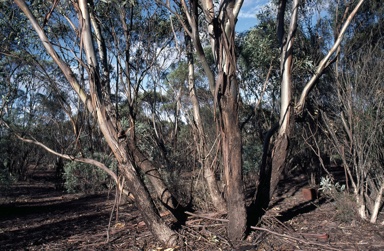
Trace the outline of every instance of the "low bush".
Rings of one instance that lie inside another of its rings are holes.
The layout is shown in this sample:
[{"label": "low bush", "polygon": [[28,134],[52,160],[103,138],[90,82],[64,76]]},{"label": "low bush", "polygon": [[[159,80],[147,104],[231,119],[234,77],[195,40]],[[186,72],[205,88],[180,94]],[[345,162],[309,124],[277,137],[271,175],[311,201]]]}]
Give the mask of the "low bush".
[{"label": "low bush", "polygon": [[16,177],[9,174],[6,169],[0,168],[0,187],[3,189],[7,189],[17,180]]},{"label": "low bush", "polygon": [[[64,173],[63,177],[65,181],[64,186],[68,193],[76,193],[80,192],[90,194],[100,192],[104,190],[112,188],[115,185],[112,179],[102,170],[94,166],[84,163],[72,161],[65,163],[64,168]],[[103,163],[111,169],[116,171],[117,167],[116,161],[115,161],[106,155],[101,153],[93,153],[93,158]]]},{"label": "low bush", "polygon": [[325,196],[333,201],[336,209],[334,217],[336,221],[337,220],[345,223],[350,222],[355,219],[357,214],[354,201],[353,196],[345,191],[345,185],[340,185],[337,181],[335,184],[332,178],[328,177],[322,177],[321,179],[319,191],[321,191],[323,194]]}]

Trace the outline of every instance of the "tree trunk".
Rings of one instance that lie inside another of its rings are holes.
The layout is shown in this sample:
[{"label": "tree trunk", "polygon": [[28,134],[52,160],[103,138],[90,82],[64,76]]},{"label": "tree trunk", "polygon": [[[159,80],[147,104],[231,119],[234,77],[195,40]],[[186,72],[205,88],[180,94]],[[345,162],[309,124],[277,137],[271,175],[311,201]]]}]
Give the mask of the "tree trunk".
[{"label": "tree trunk", "polygon": [[269,149],[271,138],[278,128],[280,124],[276,123],[267,133],[264,138],[263,147],[263,153],[261,165],[260,164],[259,178],[257,186],[256,198],[255,199],[250,206],[252,213],[248,218],[251,226],[257,224],[262,216],[263,216],[265,212],[268,207],[270,199],[271,175],[271,167],[269,155]]},{"label": "tree trunk", "polygon": [[210,197],[213,205],[218,212],[226,212],[226,202],[223,197],[218,187],[215,172],[212,167],[211,163],[212,157],[209,156],[209,149],[207,149],[207,143],[205,130],[201,116],[200,112],[200,108],[199,101],[196,95],[195,81],[194,74],[193,50],[191,42],[191,39],[186,32],[185,37],[187,50],[188,68],[188,83],[190,99],[192,103],[193,109],[193,119],[192,124],[194,136],[198,154],[199,161],[202,166],[204,170],[204,177],[207,184]]},{"label": "tree trunk", "polygon": [[154,189],[157,196],[162,203],[168,207],[172,209],[176,209],[177,203],[175,199],[170,192],[164,182],[159,172],[157,167],[146,157],[144,155],[137,147],[133,142],[128,143],[130,151],[131,151],[134,157],[135,164],[140,168],[151,183]]},{"label": "tree trunk", "polygon": [[177,246],[178,237],[176,233],[169,228],[161,218],[158,213],[154,205],[144,184],[141,180],[132,166],[127,164],[119,164],[120,169],[126,178],[129,191],[132,193],[135,198],[135,203],[138,209],[141,213],[146,224],[148,228],[157,239],[169,247],[173,247]]},{"label": "tree trunk", "polygon": [[[271,199],[276,189],[282,173],[284,169],[288,151],[290,134],[291,132],[290,127],[291,123],[290,119],[292,110],[291,106],[292,94],[292,66],[293,52],[292,54],[294,40],[297,27],[297,23],[299,0],[293,0],[292,13],[289,29],[285,43],[281,44],[282,48],[281,53],[281,66],[282,82],[281,80],[280,118],[279,122],[280,126],[277,137],[274,143],[274,147],[272,153],[272,164],[270,188],[269,190]],[[279,20],[284,18],[285,8],[285,3],[279,6]],[[278,30],[279,41],[283,41],[284,28],[279,26]],[[279,25],[283,25],[283,21],[279,21]]]},{"label": "tree trunk", "polygon": [[246,213],[242,174],[242,157],[241,153],[242,149],[242,143],[241,134],[238,121],[238,105],[236,96],[232,96],[232,90],[237,88],[237,82],[233,77],[226,94],[224,94],[220,101],[222,110],[221,114],[222,118],[222,150],[226,188],[226,193],[228,216],[228,221],[229,219],[227,230],[229,239],[234,242],[236,241],[240,241],[244,236],[246,228],[246,221],[247,217]]},{"label": "tree trunk", "polygon": [[371,213],[371,217],[370,222],[372,223],[376,223],[378,214],[382,203],[381,204],[384,188],[384,182],[381,182],[381,185],[377,194],[375,200],[373,207],[373,209]]},{"label": "tree trunk", "polygon": [[271,179],[269,193],[269,198],[271,199],[276,189],[281,176],[284,169],[289,145],[288,136],[287,134],[282,134],[284,135],[279,135],[275,141],[275,144],[272,153],[272,164]]},{"label": "tree trunk", "polygon": [[95,48],[93,47],[92,34],[90,26],[90,19],[86,0],[81,0],[73,3],[74,8],[78,11],[79,21],[83,46],[86,55],[87,61],[82,64],[87,67],[89,78],[89,96],[78,82],[71,68],[61,60],[45,33],[28,7],[23,0],[15,0],[15,2],[28,18],[50,56],[60,68],[73,88],[95,119],[106,141],[113,153],[119,163],[119,167],[125,176],[130,191],[135,197],[137,206],[143,216],[145,222],[150,230],[158,240],[171,247],[177,246],[177,234],[169,228],[160,217],[146,188],[136,171],[130,163],[126,149],[124,145],[119,143],[116,122],[105,104],[105,100],[103,100],[102,89],[100,82]]},{"label": "tree trunk", "polygon": [[203,162],[204,168],[204,177],[207,184],[209,193],[212,201],[212,203],[215,208],[219,213],[223,213],[227,211],[226,204],[226,202],[221,194],[217,183],[217,179],[214,177],[216,176],[214,170],[213,171],[211,165],[209,162],[205,161]]},{"label": "tree trunk", "polygon": [[207,30],[209,34],[213,56],[219,73],[215,82],[212,71],[207,63],[206,57],[201,45],[199,36],[198,23],[199,12],[197,0],[193,0],[189,10],[184,1],[181,1],[187,19],[192,31],[190,31],[185,27],[187,33],[192,37],[197,54],[201,61],[205,72],[208,78],[211,92],[214,97],[214,112],[216,113],[216,105],[219,110],[219,119],[224,170],[225,175],[228,219],[229,221],[227,231],[229,239],[233,242],[241,240],[244,236],[246,228],[246,222],[247,218],[243,191],[242,168],[242,158],[241,153],[242,147],[241,136],[238,119],[238,105],[239,87],[237,81],[237,71],[236,66],[237,62],[235,50],[235,27],[238,14],[243,3],[243,0],[234,1],[236,0],[224,1],[220,8],[216,9],[213,0],[204,0],[200,1],[207,23]]}]

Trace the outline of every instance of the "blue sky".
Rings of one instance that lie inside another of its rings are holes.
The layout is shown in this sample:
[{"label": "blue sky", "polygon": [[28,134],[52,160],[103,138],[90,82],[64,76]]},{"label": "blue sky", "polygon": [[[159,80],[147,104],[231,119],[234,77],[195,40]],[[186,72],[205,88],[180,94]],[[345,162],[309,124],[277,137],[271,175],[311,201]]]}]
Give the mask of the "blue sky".
[{"label": "blue sky", "polygon": [[241,32],[247,30],[256,25],[257,22],[256,15],[262,7],[266,5],[269,1],[270,0],[244,0],[244,2],[238,17],[238,21],[236,27],[236,31]]}]

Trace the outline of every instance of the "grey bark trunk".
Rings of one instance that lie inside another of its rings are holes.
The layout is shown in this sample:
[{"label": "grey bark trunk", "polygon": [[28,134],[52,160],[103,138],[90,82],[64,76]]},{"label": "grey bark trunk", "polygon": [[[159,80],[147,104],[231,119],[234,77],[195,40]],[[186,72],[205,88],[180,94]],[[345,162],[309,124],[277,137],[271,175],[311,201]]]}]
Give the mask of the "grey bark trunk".
[{"label": "grey bark trunk", "polygon": [[242,167],[242,157],[241,153],[242,147],[242,142],[238,119],[238,106],[236,96],[232,96],[232,88],[236,88],[237,83],[235,79],[232,79],[229,89],[226,94],[224,94],[220,101],[222,110],[221,114],[222,118],[222,148],[224,171],[226,183],[226,187],[228,218],[229,222],[228,223],[227,231],[229,239],[233,242],[240,241],[244,236],[246,228],[246,223],[247,217],[245,205],[245,201],[243,188]]}]

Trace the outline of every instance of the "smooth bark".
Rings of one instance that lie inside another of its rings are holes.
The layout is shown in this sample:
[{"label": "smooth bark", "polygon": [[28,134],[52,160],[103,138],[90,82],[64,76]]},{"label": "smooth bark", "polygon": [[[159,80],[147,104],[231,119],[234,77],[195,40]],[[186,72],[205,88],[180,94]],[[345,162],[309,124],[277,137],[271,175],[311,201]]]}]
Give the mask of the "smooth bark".
[{"label": "smooth bark", "polygon": [[49,54],[60,68],[73,88],[96,120],[100,130],[117,160],[119,164],[119,168],[126,178],[128,188],[135,198],[136,205],[143,215],[144,220],[150,230],[157,239],[168,246],[176,246],[178,238],[175,232],[170,229],[160,217],[144,184],[130,161],[128,153],[124,142],[120,142],[118,138],[118,131],[114,120],[111,116],[112,111],[109,111],[102,94],[102,86],[100,82],[98,64],[92,36],[89,12],[86,0],[79,0],[79,3],[72,3],[78,13],[82,40],[82,47],[86,55],[86,67],[89,77],[89,95],[80,87],[71,68],[62,61],[59,57],[35,18],[23,0],[16,0],[14,1],[27,16]]},{"label": "smooth bark", "polygon": [[312,89],[316,83],[316,82],[322,74],[324,70],[324,69],[328,67],[332,60],[330,60],[331,57],[339,47],[343,38],[344,35],[347,30],[348,27],[359,9],[364,2],[366,0],[360,0],[354,9],[349,15],[342,28],[338,34],[338,36],[332,47],[321,61],[318,66],[315,73],[305,86],[302,92],[299,100],[295,107],[295,112],[300,115],[303,111],[305,102],[309,93]]},{"label": "smooth bark", "polygon": [[[288,151],[290,133],[292,106],[291,108],[292,96],[292,73],[293,45],[297,24],[298,10],[299,0],[293,0],[292,14],[288,33],[284,44],[283,45],[281,55],[281,72],[282,76],[281,87],[281,93],[280,118],[279,123],[280,125],[277,136],[274,142],[274,146],[272,152],[272,158],[271,179],[269,193],[270,200],[271,199],[276,189],[282,173],[284,169]],[[285,10],[279,10],[283,14]],[[281,7],[285,7],[284,3]],[[278,35],[282,37],[282,34]]]}]

